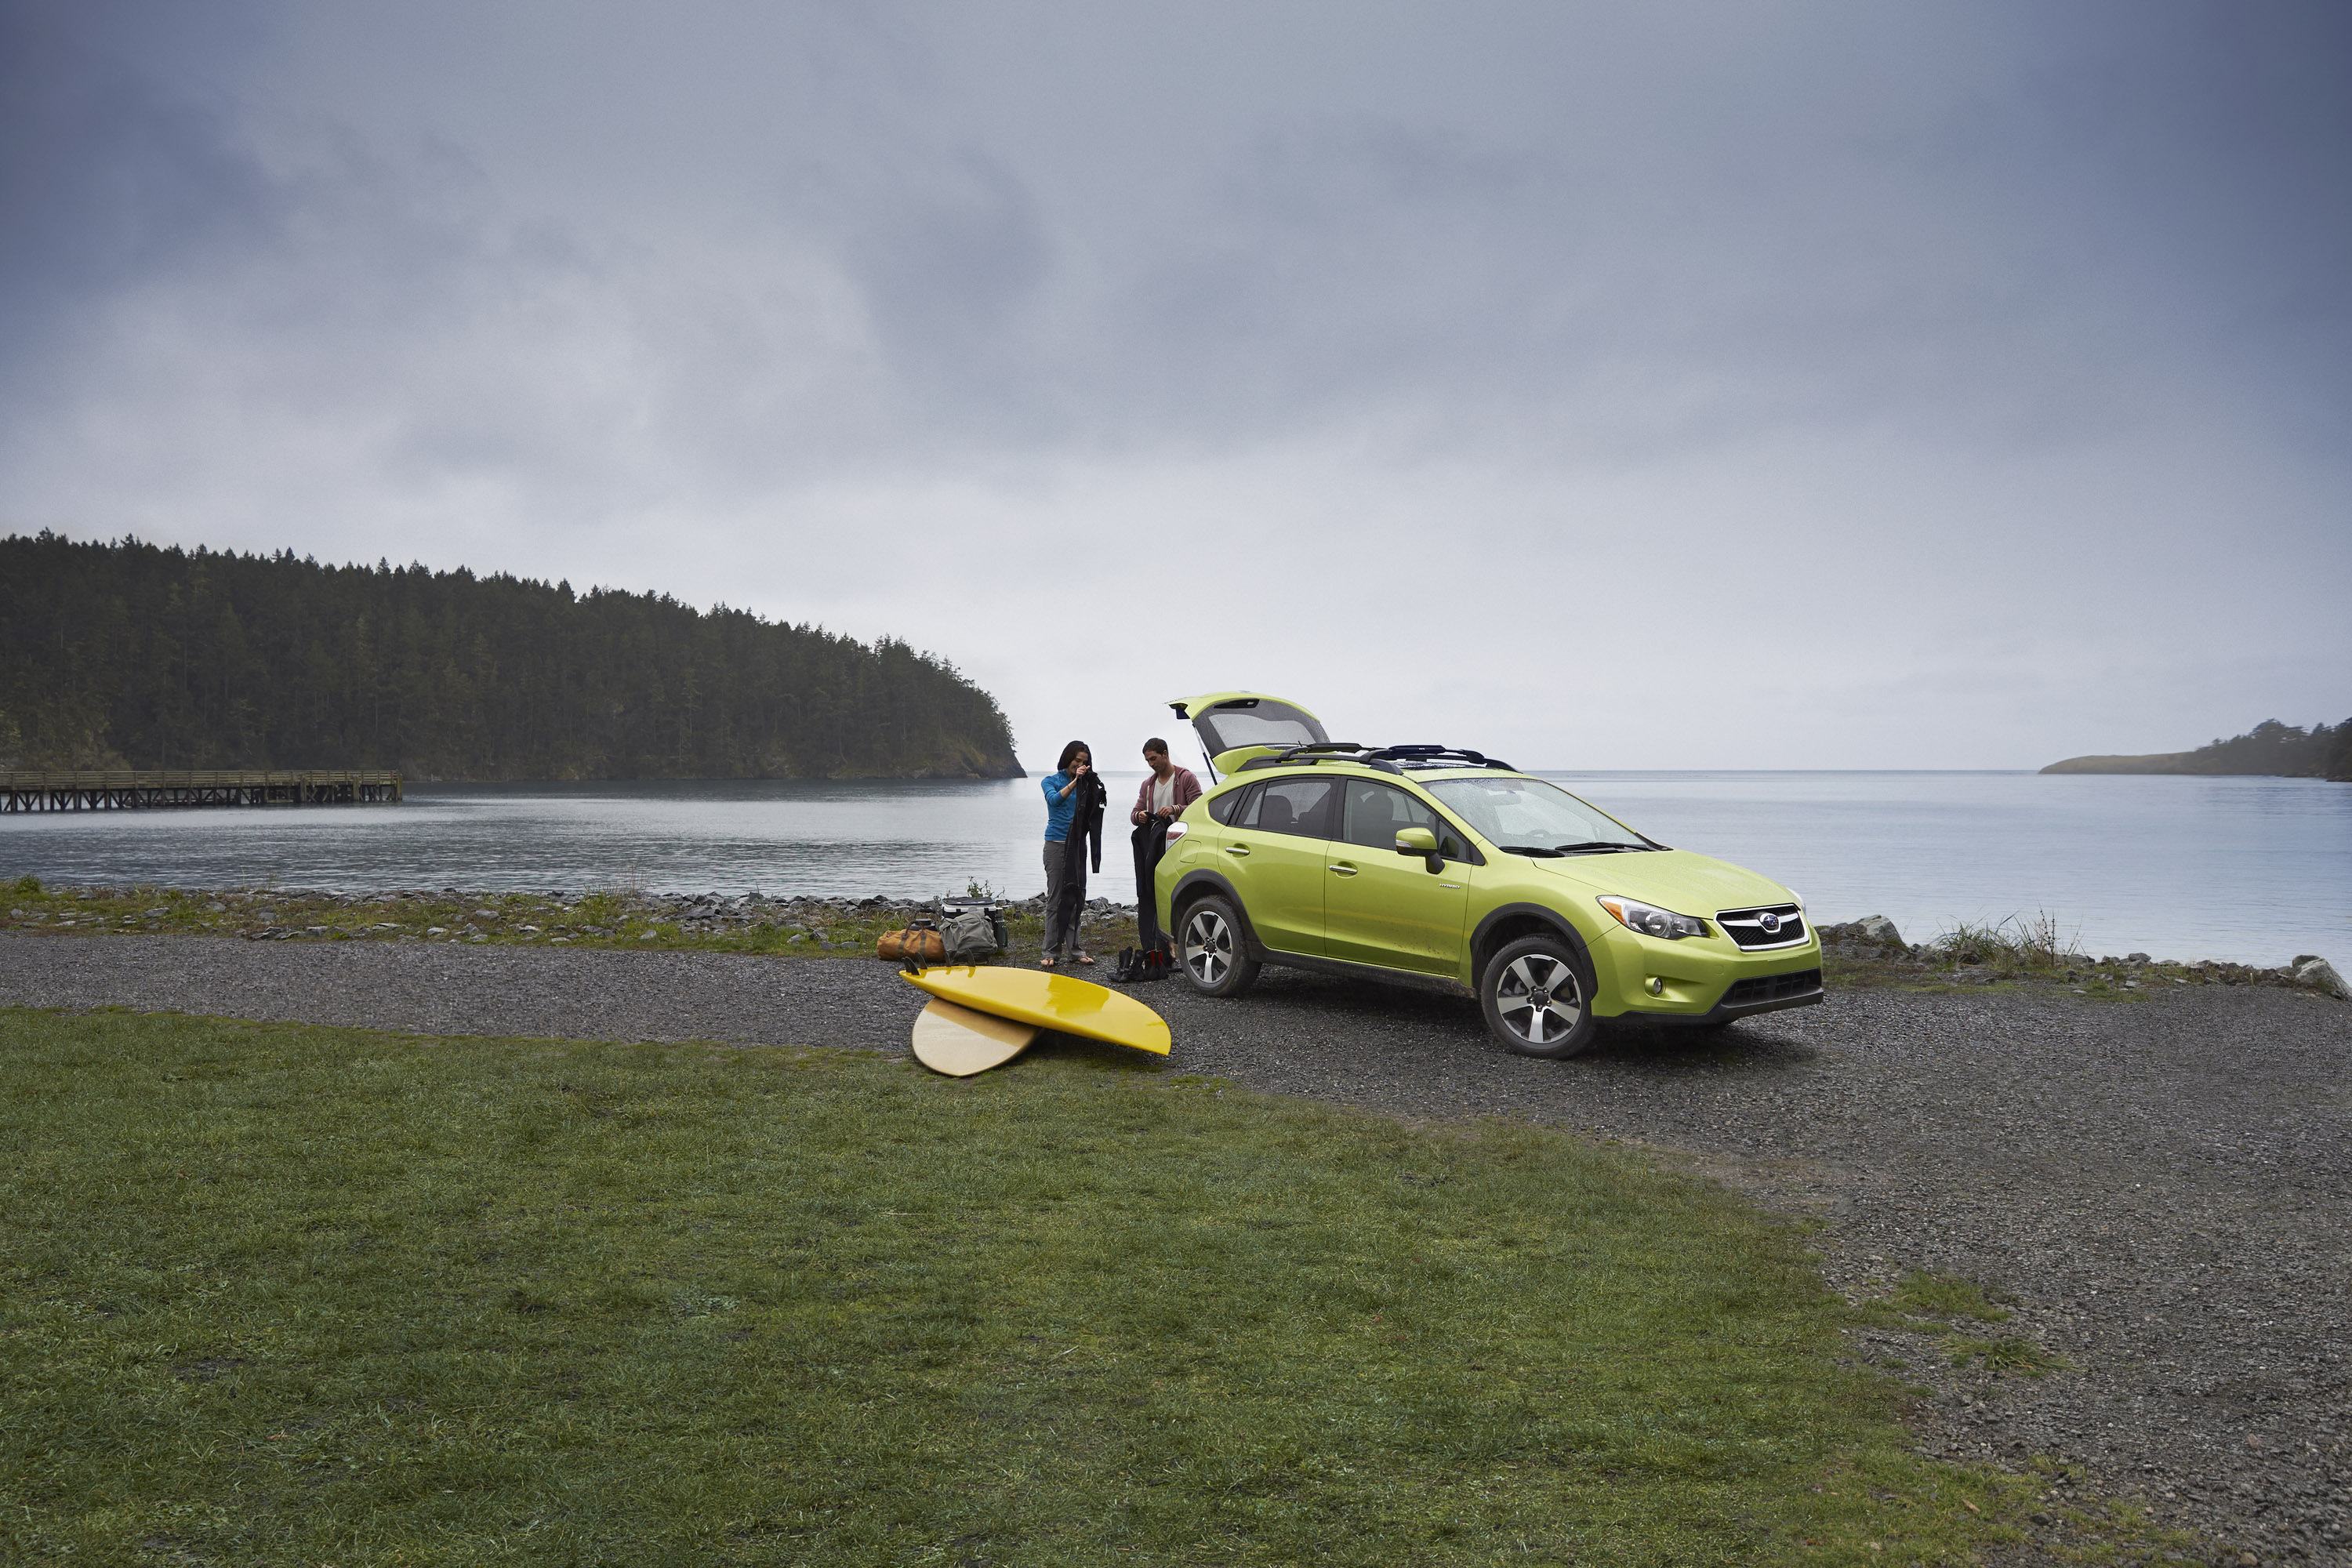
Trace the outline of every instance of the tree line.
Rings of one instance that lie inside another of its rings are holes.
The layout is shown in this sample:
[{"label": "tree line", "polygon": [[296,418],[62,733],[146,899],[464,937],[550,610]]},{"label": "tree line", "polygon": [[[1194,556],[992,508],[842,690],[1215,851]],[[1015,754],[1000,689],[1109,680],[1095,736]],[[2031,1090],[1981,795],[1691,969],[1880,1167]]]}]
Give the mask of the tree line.
[{"label": "tree line", "polygon": [[2206,746],[2184,754],[2197,764],[2191,771],[2205,773],[2246,773],[2352,780],[2352,718],[2337,725],[2315,724],[2307,731],[2269,719],[2244,734],[2226,740],[2217,738]]},{"label": "tree line", "polygon": [[2215,741],[2192,752],[2132,756],[2084,756],[2052,764],[2043,773],[2122,773],[2205,775],[2246,774],[2313,777],[2352,783],[2352,718],[2334,726],[2320,722],[2307,730],[2273,720],[2263,721],[2245,734]]},{"label": "tree line", "polygon": [[721,606],[706,613],[665,596],[412,566],[321,565],[313,558],[162,548],[135,540],[80,543],[47,531],[0,540],[0,766],[22,768],[399,768],[416,780],[1021,776],[1007,723],[995,700],[944,659],[887,636],[872,644]]}]

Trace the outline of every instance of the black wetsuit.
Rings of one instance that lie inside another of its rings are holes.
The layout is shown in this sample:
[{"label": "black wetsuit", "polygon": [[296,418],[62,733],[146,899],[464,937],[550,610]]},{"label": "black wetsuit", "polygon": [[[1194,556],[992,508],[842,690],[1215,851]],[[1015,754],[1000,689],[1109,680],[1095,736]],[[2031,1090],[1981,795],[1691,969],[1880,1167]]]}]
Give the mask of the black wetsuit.
[{"label": "black wetsuit", "polygon": [[1071,798],[1073,812],[1065,843],[1066,865],[1064,902],[1069,906],[1067,931],[1076,932],[1077,908],[1085,900],[1087,849],[1090,847],[1092,870],[1100,871],[1102,832],[1108,793],[1098,775],[1090,770],[1078,779]]},{"label": "black wetsuit", "polygon": [[1166,951],[1166,940],[1157,922],[1155,881],[1157,867],[1165,855],[1169,819],[1153,816],[1133,829],[1132,839],[1138,893],[1138,921],[1139,946],[1143,952]]}]

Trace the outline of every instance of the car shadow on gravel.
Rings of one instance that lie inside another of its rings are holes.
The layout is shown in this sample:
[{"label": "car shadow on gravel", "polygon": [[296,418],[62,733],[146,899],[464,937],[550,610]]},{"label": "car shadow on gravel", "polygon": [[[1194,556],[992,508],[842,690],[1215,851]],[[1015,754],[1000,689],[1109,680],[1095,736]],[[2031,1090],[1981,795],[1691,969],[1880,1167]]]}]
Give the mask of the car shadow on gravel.
[{"label": "car shadow on gravel", "polygon": [[1577,1060],[1595,1065],[1609,1064],[1665,1077],[1701,1073],[1781,1071],[1811,1065],[1820,1058],[1818,1048],[1789,1033],[1774,1030],[1768,1021],[1752,1020],[1716,1028],[1618,1022],[1605,1025],[1597,1044]]},{"label": "car shadow on gravel", "polygon": [[[1268,970],[1249,994],[1246,1005],[1259,1026],[1276,1017],[1291,1026],[1362,1036],[1406,1036],[1453,1053],[1505,1055],[1487,1030],[1478,1004],[1465,997],[1290,970]],[[1812,1063],[1819,1049],[1767,1016],[1713,1029],[1618,1021],[1604,1024],[1594,1045],[1572,1060],[1577,1069],[1616,1068],[1661,1077],[1786,1070]],[[1230,1005],[1182,998],[1220,1010]]]}]

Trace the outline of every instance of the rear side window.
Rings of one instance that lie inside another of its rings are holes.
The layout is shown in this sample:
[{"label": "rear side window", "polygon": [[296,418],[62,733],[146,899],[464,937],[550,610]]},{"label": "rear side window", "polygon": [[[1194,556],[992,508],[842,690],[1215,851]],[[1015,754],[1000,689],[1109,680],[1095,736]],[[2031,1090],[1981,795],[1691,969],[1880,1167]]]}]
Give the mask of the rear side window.
[{"label": "rear side window", "polygon": [[1338,793],[1332,780],[1310,777],[1271,781],[1256,787],[1231,826],[1260,831],[1318,838],[1330,837],[1333,809]]},{"label": "rear side window", "polygon": [[1236,810],[1252,792],[1249,788],[1230,790],[1211,799],[1204,807],[1212,819],[1222,826],[1232,826]]}]

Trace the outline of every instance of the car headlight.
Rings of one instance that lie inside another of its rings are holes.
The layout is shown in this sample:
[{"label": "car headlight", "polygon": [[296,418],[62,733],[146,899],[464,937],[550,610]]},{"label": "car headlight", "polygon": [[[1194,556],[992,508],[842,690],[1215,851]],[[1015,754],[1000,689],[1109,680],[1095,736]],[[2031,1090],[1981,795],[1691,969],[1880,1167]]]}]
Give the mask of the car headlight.
[{"label": "car headlight", "polygon": [[1710,929],[1704,921],[1676,913],[1618,896],[1601,896],[1597,900],[1606,911],[1629,929],[1643,934],[1667,940],[1707,936]]},{"label": "car headlight", "polygon": [[1783,889],[1788,891],[1790,898],[1801,912],[1805,908],[1805,900],[1802,895],[1791,889]]}]

